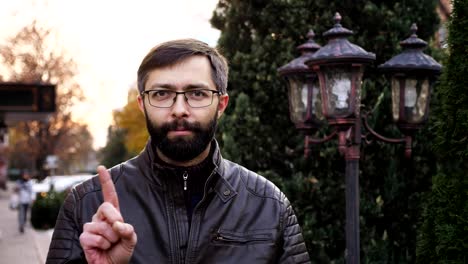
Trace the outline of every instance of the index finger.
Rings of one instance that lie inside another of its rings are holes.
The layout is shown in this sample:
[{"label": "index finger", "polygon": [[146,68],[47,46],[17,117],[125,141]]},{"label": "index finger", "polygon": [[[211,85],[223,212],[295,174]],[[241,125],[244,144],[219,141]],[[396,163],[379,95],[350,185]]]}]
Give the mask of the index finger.
[{"label": "index finger", "polygon": [[108,202],[112,204],[116,209],[120,211],[118,198],[113,181],[109,173],[105,167],[101,165],[97,167],[98,177],[101,185],[104,202]]}]

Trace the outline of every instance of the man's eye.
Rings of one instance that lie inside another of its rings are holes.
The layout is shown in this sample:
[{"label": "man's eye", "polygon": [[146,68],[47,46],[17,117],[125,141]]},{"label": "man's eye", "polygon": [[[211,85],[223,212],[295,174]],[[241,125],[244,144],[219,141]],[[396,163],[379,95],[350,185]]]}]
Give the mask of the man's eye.
[{"label": "man's eye", "polygon": [[164,91],[155,91],[154,94],[154,96],[161,97],[167,96],[168,94],[168,92]]},{"label": "man's eye", "polygon": [[150,94],[150,96],[154,99],[163,100],[169,98],[170,98],[171,94],[170,92],[161,90],[162,91],[152,91]]},{"label": "man's eye", "polygon": [[189,94],[190,97],[204,97],[208,96],[208,92],[204,90],[193,90],[195,91],[190,91]]}]

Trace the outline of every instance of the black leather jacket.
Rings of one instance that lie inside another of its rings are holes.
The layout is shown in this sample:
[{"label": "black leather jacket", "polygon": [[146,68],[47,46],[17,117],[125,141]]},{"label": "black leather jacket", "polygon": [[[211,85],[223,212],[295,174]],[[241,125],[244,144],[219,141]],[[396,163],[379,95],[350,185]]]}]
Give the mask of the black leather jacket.
[{"label": "black leather jacket", "polygon": [[[289,202],[283,193],[273,184],[261,176],[221,157],[217,144],[214,140],[215,148],[213,159],[215,168],[207,182],[217,178],[214,185],[205,185],[204,197],[193,211],[190,229],[183,194],[183,188],[171,172],[163,170],[154,164],[154,155],[149,144],[137,157],[114,167],[110,170],[119,198],[121,212],[125,221],[134,227],[138,237],[138,241],[130,263],[260,263],[310,263],[309,258],[297,219]],[[67,198],[59,214],[50,246],[46,263],[86,263],[79,239],[84,223],[89,222],[103,200],[98,178],[95,177],[73,188]]]}]

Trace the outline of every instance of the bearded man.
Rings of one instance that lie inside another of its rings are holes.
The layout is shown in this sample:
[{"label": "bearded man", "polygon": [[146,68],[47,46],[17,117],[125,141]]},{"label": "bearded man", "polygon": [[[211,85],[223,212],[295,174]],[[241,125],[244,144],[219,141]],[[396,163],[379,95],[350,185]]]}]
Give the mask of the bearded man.
[{"label": "bearded man", "polygon": [[98,176],[75,187],[68,196],[60,212],[50,246],[46,263],[240,263],[310,263],[309,258],[297,219],[287,198],[275,185],[263,177],[237,164],[222,158],[219,147],[214,137],[218,120],[226,109],[229,99],[227,92],[228,66],[224,57],[215,49],[202,42],[190,38],[162,43],[151,50],[142,61],[138,71],[138,105],[145,117],[150,138],[144,150],[138,156],[108,170],[102,166],[98,166]]}]

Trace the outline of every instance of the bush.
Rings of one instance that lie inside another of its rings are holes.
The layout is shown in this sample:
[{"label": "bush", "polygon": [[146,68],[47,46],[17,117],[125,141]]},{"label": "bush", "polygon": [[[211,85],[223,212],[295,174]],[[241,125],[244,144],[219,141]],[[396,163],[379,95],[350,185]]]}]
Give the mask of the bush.
[{"label": "bush", "polygon": [[66,192],[56,192],[55,190],[51,190],[48,192],[44,192],[37,194],[36,200],[33,205],[31,209],[31,223],[34,229],[49,229],[54,227],[56,222],[57,217],[62,204],[65,198]]}]

